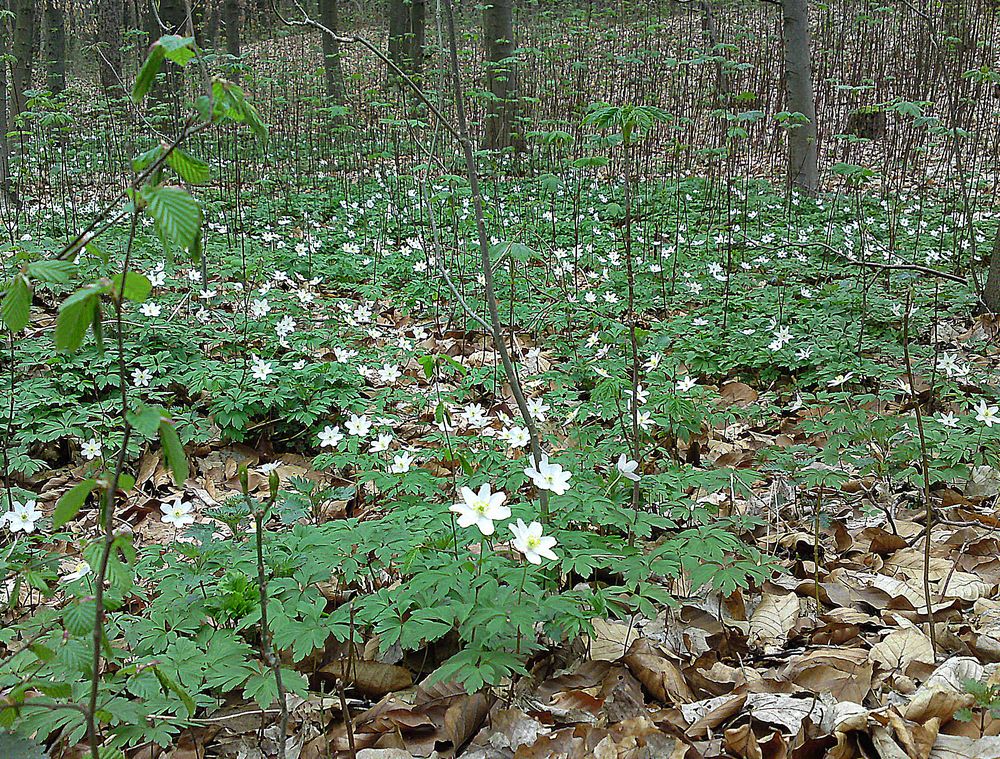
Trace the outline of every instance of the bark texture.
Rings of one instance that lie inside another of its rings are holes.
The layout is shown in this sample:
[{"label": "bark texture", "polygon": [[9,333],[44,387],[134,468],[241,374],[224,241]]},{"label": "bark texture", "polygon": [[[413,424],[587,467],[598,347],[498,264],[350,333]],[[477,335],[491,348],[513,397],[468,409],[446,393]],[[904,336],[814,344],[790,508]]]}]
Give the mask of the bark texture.
[{"label": "bark texture", "polygon": [[810,38],[808,15],[808,0],[782,0],[785,68],[785,85],[788,111],[802,114],[808,122],[790,127],[788,131],[788,166],[787,179],[789,186],[811,195],[815,194],[818,186],[818,155],[815,101],[811,65]]},{"label": "bark texture", "polygon": [[494,149],[513,148],[519,150],[524,147],[524,139],[517,118],[519,114],[518,90],[516,64],[513,59],[515,50],[513,22],[513,0],[490,0],[483,8],[483,30],[486,58],[487,88],[490,93],[486,117],[485,142],[488,147]]},{"label": "bark texture", "polygon": [[[339,104],[343,104],[346,99],[346,88],[342,66],[340,46],[338,42],[329,35],[323,34],[322,39],[324,58],[324,70],[325,94]],[[339,34],[339,15],[338,0],[320,0],[320,21],[327,29]]]}]

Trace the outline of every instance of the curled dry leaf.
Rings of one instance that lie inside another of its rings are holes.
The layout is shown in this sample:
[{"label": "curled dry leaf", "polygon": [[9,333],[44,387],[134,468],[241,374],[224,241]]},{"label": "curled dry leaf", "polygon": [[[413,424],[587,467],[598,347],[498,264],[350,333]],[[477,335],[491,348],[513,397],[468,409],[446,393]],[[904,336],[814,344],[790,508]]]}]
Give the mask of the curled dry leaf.
[{"label": "curled dry leaf", "polygon": [[672,661],[657,651],[648,639],[640,639],[633,644],[623,661],[629,669],[639,680],[654,699],[665,704],[688,703],[695,699],[679,667]]}]

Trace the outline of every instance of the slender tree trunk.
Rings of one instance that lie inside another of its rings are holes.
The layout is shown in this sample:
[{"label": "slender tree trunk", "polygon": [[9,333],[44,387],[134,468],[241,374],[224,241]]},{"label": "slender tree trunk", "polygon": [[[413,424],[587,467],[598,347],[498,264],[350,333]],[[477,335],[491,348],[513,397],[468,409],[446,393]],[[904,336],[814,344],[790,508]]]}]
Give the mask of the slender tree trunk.
[{"label": "slender tree trunk", "polygon": [[97,21],[97,52],[100,83],[103,90],[108,97],[116,97],[121,93],[122,73],[122,47],[123,7],[122,0],[98,0],[96,9]]},{"label": "slender tree trunk", "polygon": [[[713,49],[720,43],[713,10],[712,0],[701,0],[700,5],[702,12],[702,30],[705,40],[712,51],[713,56],[718,52]],[[718,62],[716,66],[716,94],[720,102],[725,102],[729,93],[729,85],[727,73],[722,62]]]},{"label": "slender tree trunk", "polygon": [[55,94],[60,94],[66,87],[66,66],[65,11],[60,0],[46,0],[45,11],[45,19],[47,36],[48,89]]},{"label": "slender tree trunk", "polygon": [[993,313],[1000,313],[1000,231],[998,231],[995,239],[990,261],[988,277],[982,293],[982,299],[985,306]]},{"label": "slender tree trunk", "polygon": [[407,50],[407,55],[411,74],[418,75],[422,73],[425,58],[426,36],[426,0],[411,0],[409,19],[410,20]]},{"label": "slender tree trunk", "polygon": [[[7,134],[10,130],[7,113],[8,103],[8,85],[7,64],[8,44],[11,34],[11,26],[6,15],[0,15],[0,191],[8,192],[9,184],[9,144]],[[7,10],[8,6],[7,0],[0,0],[0,12]]]},{"label": "slender tree trunk", "polygon": [[[241,37],[242,9],[240,0],[223,0],[223,21],[226,33],[226,52],[235,59],[241,55]],[[238,82],[239,76],[238,69],[234,69],[232,76],[233,80]]]},{"label": "slender tree trunk", "polygon": [[207,12],[207,19],[205,37],[207,45],[214,49],[218,49],[220,38],[220,31],[222,24],[222,13],[219,2],[213,2]]},{"label": "slender tree trunk", "polygon": [[520,150],[525,145],[517,119],[519,112],[516,64],[512,60],[515,52],[513,22],[513,0],[490,0],[483,8],[483,30],[486,55],[487,87],[491,94],[486,121],[486,143],[489,148],[498,149],[510,147]]},{"label": "slender tree trunk", "polygon": [[807,123],[790,125],[788,132],[788,185],[811,195],[816,193],[818,185],[818,161],[815,101],[811,69],[810,36],[808,22],[808,0],[782,0],[785,67],[785,85],[788,111],[802,114]]},{"label": "slender tree trunk", "polygon": [[31,86],[36,34],[36,0],[16,0],[14,7],[15,15],[15,25],[11,52],[15,59],[11,65],[12,104],[12,115],[16,118],[26,107],[26,92]]},{"label": "slender tree trunk", "polygon": [[[339,104],[343,104],[346,99],[346,88],[342,66],[340,45],[334,38],[327,34],[322,34],[322,40],[324,59],[325,95]],[[323,26],[335,33],[339,33],[339,17],[338,0],[319,0],[320,22]]]},{"label": "slender tree trunk", "polygon": [[[407,56],[407,37],[409,29],[409,10],[404,0],[386,0],[387,4],[388,32],[388,58],[405,73],[409,74],[410,70],[406,60]],[[390,82],[394,82],[397,77],[390,68],[389,73]]]}]

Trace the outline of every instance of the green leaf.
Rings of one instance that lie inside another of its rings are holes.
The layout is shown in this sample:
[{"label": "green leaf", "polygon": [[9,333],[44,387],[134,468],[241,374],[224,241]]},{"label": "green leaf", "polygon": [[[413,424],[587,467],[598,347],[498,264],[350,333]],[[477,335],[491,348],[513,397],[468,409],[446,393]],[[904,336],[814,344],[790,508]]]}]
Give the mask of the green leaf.
[{"label": "green leaf", "polygon": [[27,280],[22,274],[17,274],[8,288],[0,305],[0,316],[7,327],[11,332],[19,332],[27,326],[30,318],[31,290]]},{"label": "green leaf", "polygon": [[153,44],[147,57],[137,76],[133,87],[132,98],[134,102],[139,103],[151,89],[159,72],[165,56],[164,46],[159,41]]},{"label": "green leaf", "polygon": [[159,435],[166,462],[172,473],[176,485],[181,487],[189,475],[189,469],[184,450],[174,425],[169,420],[162,420],[159,425]]},{"label": "green leaf", "polygon": [[166,58],[183,67],[195,56],[194,47],[194,37],[182,37],[178,35],[167,35],[160,38],[158,43],[162,48]]},{"label": "green leaf", "polygon": [[184,181],[193,184],[204,184],[210,177],[210,167],[208,163],[179,148],[175,148],[168,156],[167,162]]},{"label": "green leaf", "polygon": [[72,602],[64,609],[63,618],[64,628],[72,635],[81,636],[92,633],[96,622],[96,603],[92,600]]},{"label": "green leaf", "polygon": [[69,698],[72,694],[72,687],[70,683],[66,682],[59,682],[61,683],[35,681],[30,684],[32,687],[53,698]]},{"label": "green leaf", "polygon": [[163,152],[163,146],[157,145],[152,148],[137,156],[132,161],[132,167],[135,172],[140,172],[152,165],[155,161],[159,159]]},{"label": "green leaf", "polygon": [[114,277],[113,281],[112,292],[117,294],[121,291],[126,299],[136,302],[142,302],[148,297],[152,290],[152,286],[148,278],[141,274],[132,271],[125,273],[124,286],[122,290],[122,276],[120,273]]},{"label": "green leaf", "polygon": [[38,261],[28,264],[27,269],[28,274],[33,278],[41,281],[53,283],[63,283],[68,282],[75,269],[74,265],[71,261],[55,260],[46,260],[42,261]]},{"label": "green leaf", "polygon": [[195,702],[191,696],[180,686],[157,666],[151,667],[160,684],[164,689],[172,692],[179,696],[190,716],[194,714],[196,710]]},{"label": "green leaf", "polygon": [[77,484],[63,495],[57,503],[53,515],[53,528],[58,529],[76,516],[88,496],[93,490],[97,484],[95,479],[87,479]]},{"label": "green leaf", "polygon": [[98,295],[106,291],[106,286],[92,285],[76,292],[69,296],[60,306],[54,336],[55,345],[58,350],[75,350],[81,343],[88,327],[93,321],[98,301]]},{"label": "green leaf", "polygon": [[193,197],[181,188],[173,187],[160,187],[147,190],[144,194],[147,201],[147,210],[170,241],[182,248],[187,249],[193,246],[202,222],[202,210]]},{"label": "green leaf", "polygon": [[[0,755],[6,759],[46,759],[47,754],[44,748],[28,738],[0,731]],[[9,711],[16,714],[14,710]]]},{"label": "green leaf", "polygon": [[128,414],[127,419],[131,426],[146,437],[151,437],[156,434],[162,419],[163,411],[159,407],[139,406],[137,410]]}]

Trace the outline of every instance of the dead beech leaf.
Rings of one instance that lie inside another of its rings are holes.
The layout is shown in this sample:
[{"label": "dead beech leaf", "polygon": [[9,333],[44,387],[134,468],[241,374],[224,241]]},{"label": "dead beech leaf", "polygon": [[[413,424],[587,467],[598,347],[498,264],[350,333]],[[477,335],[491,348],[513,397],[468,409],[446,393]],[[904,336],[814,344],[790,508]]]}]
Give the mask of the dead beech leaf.
[{"label": "dead beech leaf", "polygon": [[750,724],[745,724],[738,727],[725,730],[724,735],[726,750],[731,754],[742,759],[763,759],[759,741]]},{"label": "dead beech leaf", "polygon": [[760,603],[749,620],[748,638],[750,642],[765,647],[779,642],[783,643],[788,634],[798,620],[800,608],[798,597],[793,593],[781,595],[765,593]]},{"label": "dead beech leaf", "polygon": [[892,632],[881,641],[873,646],[869,653],[869,657],[873,663],[880,664],[884,669],[892,671],[904,671],[913,661],[934,664],[934,656],[930,640],[925,634],[915,627],[905,627]]},{"label": "dead beech leaf", "polygon": [[369,697],[378,698],[386,694],[412,686],[412,676],[409,670],[403,667],[379,662],[360,660],[349,661],[337,660],[323,667],[319,673],[339,679],[343,677],[345,684],[356,688]]},{"label": "dead beech leaf", "polygon": [[991,736],[975,739],[962,736],[938,735],[928,759],[1000,759],[1000,737]]},{"label": "dead beech leaf", "polygon": [[[887,568],[894,568],[906,576],[915,579],[921,579],[924,575],[924,558],[923,549],[917,548],[907,548],[894,553],[886,563]],[[930,581],[939,581],[944,579],[953,569],[952,563],[946,559],[931,557],[928,567],[928,573]]]},{"label": "dead beech leaf", "polygon": [[746,406],[756,401],[759,397],[757,391],[748,385],[744,383],[736,381],[732,381],[724,384],[720,389],[720,394],[728,405]]},{"label": "dead beech leaf", "polygon": [[680,669],[675,663],[659,653],[647,639],[640,639],[634,643],[622,661],[656,700],[667,704],[688,703],[694,700],[694,696]]},{"label": "dead beech leaf", "polygon": [[615,661],[624,656],[628,649],[630,641],[635,639],[636,634],[632,626],[610,620],[594,619],[592,622],[594,631],[589,640],[589,646],[591,659],[601,661]]},{"label": "dead beech leaf", "polygon": [[952,657],[940,665],[935,671],[919,688],[906,707],[903,716],[908,720],[919,723],[923,723],[932,718],[938,718],[942,724],[948,722],[959,709],[972,705],[975,699],[965,688],[964,683],[970,680],[977,681],[982,680],[984,673],[983,665],[971,657]]},{"label": "dead beech leaf", "polygon": [[968,601],[975,601],[982,597],[987,596],[991,593],[993,586],[971,573],[956,571],[949,578],[943,594],[944,598],[956,598]]},{"label": "dead beech leaf", "polygon": [[477,733],[485,721],[487,715],[493,703],[494,699],[482,693],[475,693],[465,699],[457,699],[448,708],[444,716],[444,732],[456,753]]}]

